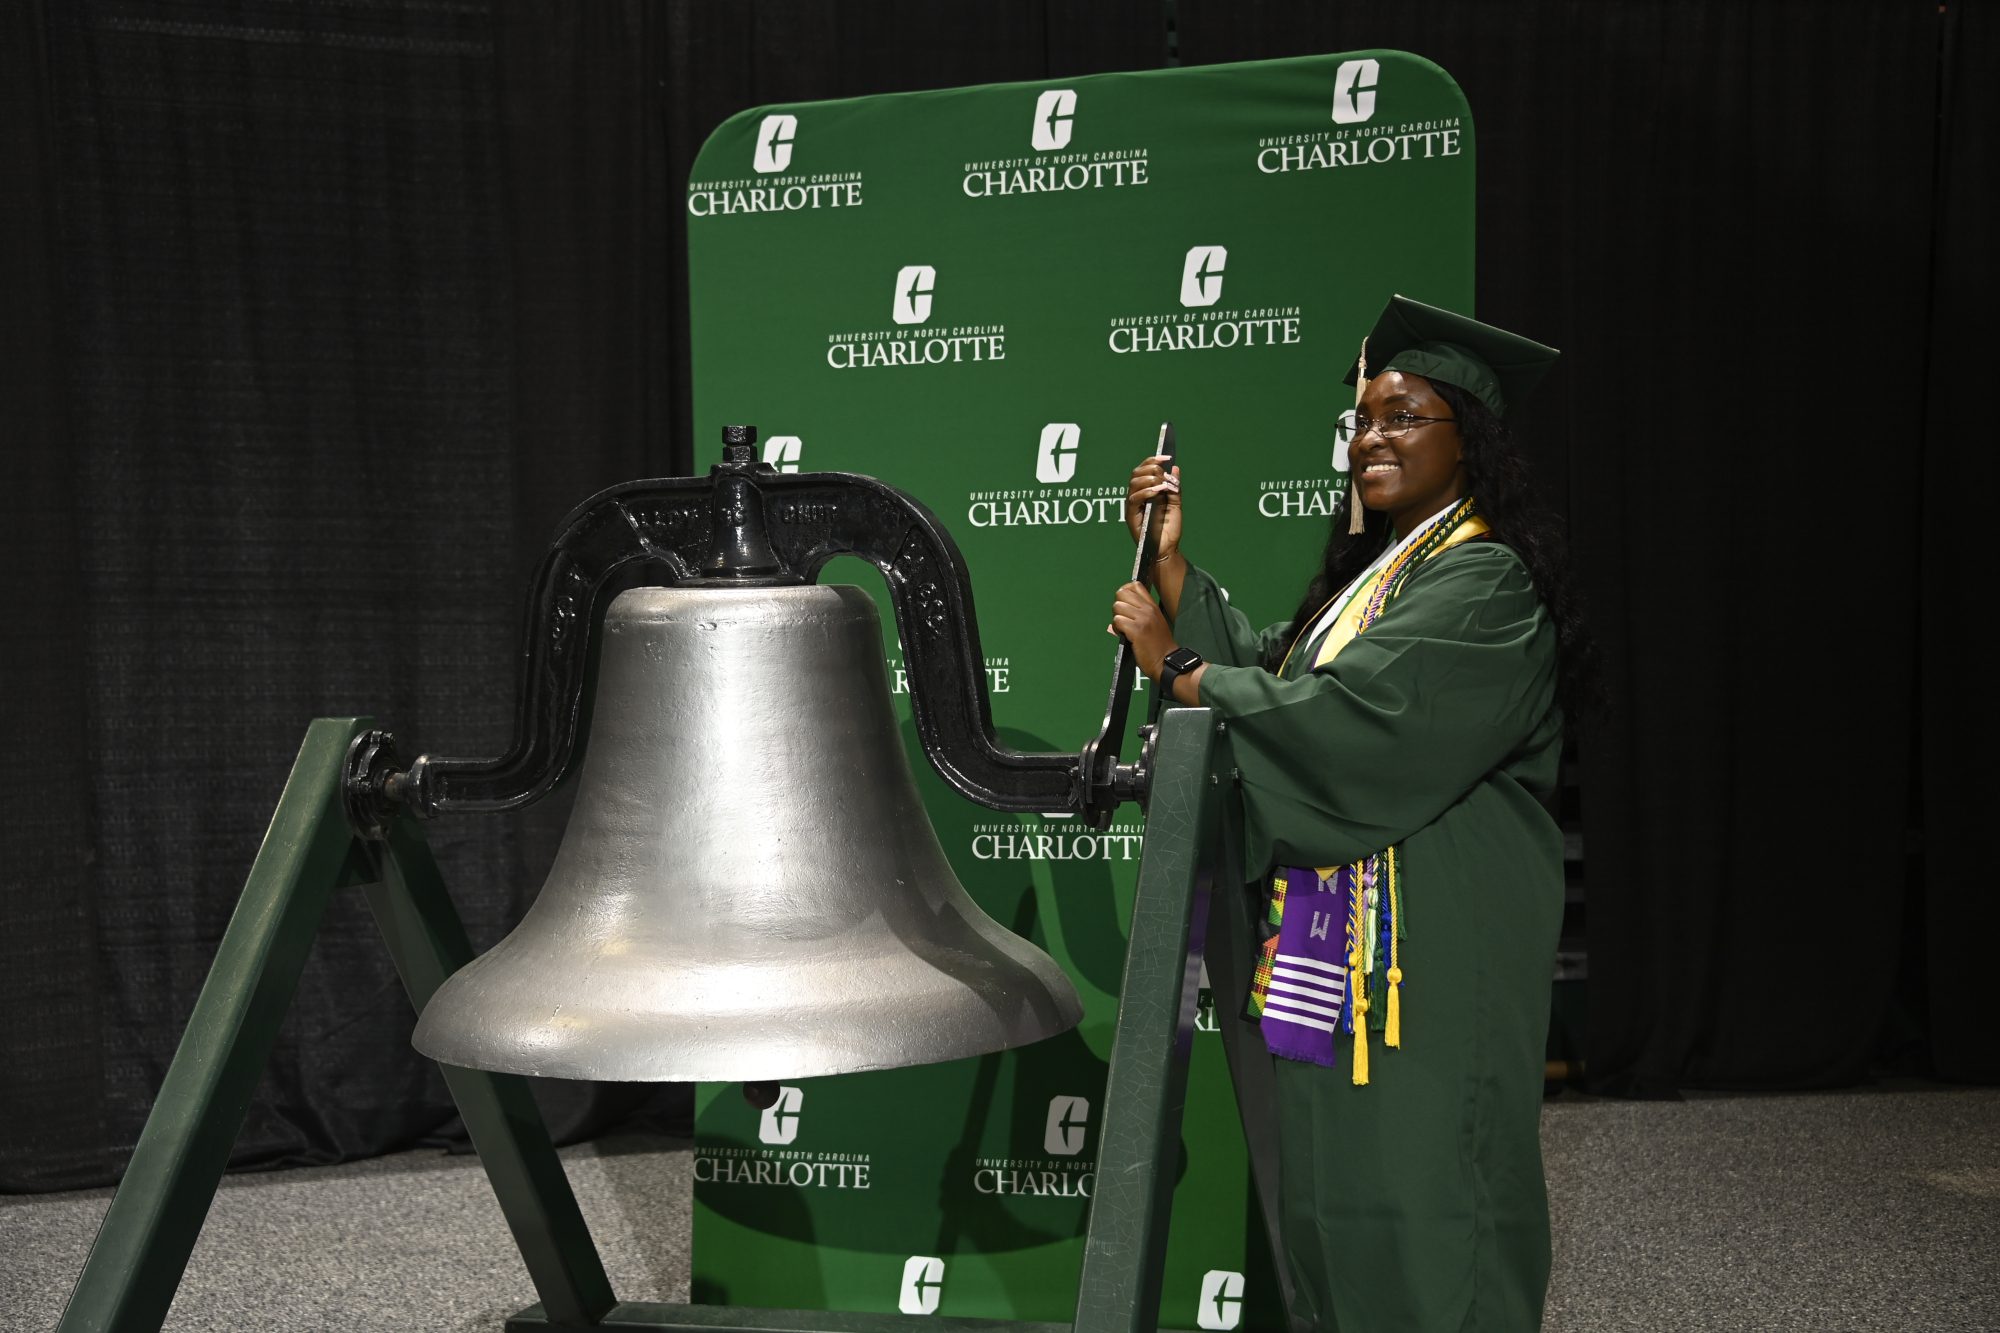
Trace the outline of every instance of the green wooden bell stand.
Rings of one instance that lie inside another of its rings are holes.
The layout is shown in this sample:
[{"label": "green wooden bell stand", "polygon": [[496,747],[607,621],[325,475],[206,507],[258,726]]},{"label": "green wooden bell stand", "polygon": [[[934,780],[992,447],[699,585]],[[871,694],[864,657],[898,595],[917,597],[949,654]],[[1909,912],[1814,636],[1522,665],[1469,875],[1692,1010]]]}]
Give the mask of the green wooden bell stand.
[{"label": "green wooden bell stand", "polygon": [[[366,719],[324,717],[312,723],[174,1058],[57,1333],[137,1333],[162,1327],[325,911],[335,892],[363,891],[415,1009],[474,952],[417,820],[400,816],[380,842],[356,837],[342,809],[343,764]],[[1189,948],[1189,927],[1209,896],[1224,764],[1218,729],[1206,709],[1174,709],[1159,724],[1147,825],[1109,1071],[1105,1118],[1073,1328],[1078,1333],[1148,1333],[1155,1328],[1200,960]],[[902,1329],[1059,1329],[1065,1326],[987,1320],[621,1301],[614,1292],[539,1112],[523,1077],[439,1066],[541,1300],[507,1321],[508,1331],[656,1329],[864,1333]],[[1230,935],[1246,927],[1225,910],[1211,917]]]},{"label": "green wooden bell stand", "polygon": [[[166,1077],[57,1333],[151,1333],[164,1321],[332,894],[360,888],[416,1010],[474,954],[413,811],[514,809],[548,791],[581,747],[590,627],[619,581],[756,586],[807,583],[837,554],[869,559],[887,580],[911,677],[914,719],[925,749],[949,784],[973,801],[998,810],[1070,810],[1101,824],[1123,800],[1143,800],[1148,810],[1074,1322],[1076,1333],[1148,1333],[1155,1328],[1204,938],[1217,995],[1247,994],[1251,924],[1222,837],[1225,730],[1206,709],[1168,709],[1158,722],[1149,759],[1118,763],[1135,673],[1130,645],[1119,642],[1103,729],[1079,754],[1022,756],[997,747],[988,717],[969,577],[952,537],[918,501],[874,479],[841,473],[778,474],[756,456],[754,428],[725,427],[723,459],[706,478],[658,478],[608,488],[566,518],[531,588],[516,745],[499,760],[422,759],[403,769],[389,738],[355,717],[313,721]],[[903,1328],[1061,1327],[916,1316],[627,1302],[616,1297],[528,1086],[522,1077],[440,1065],[541,1301],[508,1320],[508,1330],[777,1330],[846,1333]],[[1225,1022],[1223,1045],[1247,1125],[1271,1104],[1261,1044]],[[1246,1134],[1266,1232],[1275,1240],[1275,1167],[1267,1131]],[[1149,503],[1134,572],[1148,567],[1157,533]],[[1172,453],[1172,427],[1162,426],[1160,452]]]}]

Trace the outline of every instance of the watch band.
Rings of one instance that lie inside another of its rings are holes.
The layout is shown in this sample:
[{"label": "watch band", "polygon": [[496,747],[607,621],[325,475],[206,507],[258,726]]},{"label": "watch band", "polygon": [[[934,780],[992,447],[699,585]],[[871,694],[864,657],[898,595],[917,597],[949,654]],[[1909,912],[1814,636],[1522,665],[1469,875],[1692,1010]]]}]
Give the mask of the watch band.
[{"label": "watch band", "polygon": [[1159,687],[1166,702],[1176,702],[1171,692],[1177,678],[1204,665],[1204,659],[1192,649],[1178,646],[1163,658],[1159,681]]}]

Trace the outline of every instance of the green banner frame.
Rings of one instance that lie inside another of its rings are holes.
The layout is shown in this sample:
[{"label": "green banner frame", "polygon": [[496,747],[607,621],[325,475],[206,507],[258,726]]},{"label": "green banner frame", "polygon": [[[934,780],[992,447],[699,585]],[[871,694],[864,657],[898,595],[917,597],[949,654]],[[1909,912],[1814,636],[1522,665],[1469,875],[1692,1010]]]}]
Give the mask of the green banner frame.
[{"label": "green banner frame", "polygon": [[[1353,393],[1340,381],[1373,317],[1394,291],[1469,311],[1473,286],[1474,134],[1465,98],[1444,70],[1407,52],[1363,52],[753,109],[719,126],[696,160],[687,194],[697,464],[725,424],[755,424],[774,467],[876,474],[917,496],[953,530],[972,572],[996,724],[1018,749],[1075,749],[1098,729],[1109,678],[1108,603],[1132,558],[1119,513],[1126,475],[1172,420],[1187,481],[1188,553],[1226,585],[1266,600],[1247,609],[1266,622],[1288,615],[1346,494],[1344,446],[1335,428]],[[770,1114],[748,1106],[734,1088],[704,1087],[697,1098],[696,1299],[740,1305],[1067,1322],[1082,1269],[1089,1195],[1101,1177],[1101,1109],[1143,829],[1125,817],[1103,834],[1062,821],[974,813],[915,757],[912,762],[953,867],[982,907],[1053,953],[1080,988],[1087,1016],[1075,1034],[1005,1055],[880,1075],[790,1083]],[[1169,1327],[1278,1329],[1284,1316],[1222,1034],[1232,1019],[1205,1000],[1195,1039],[1161,1309]],[[1242,970],[1211,950],[1213,991],[1240,995]],[[884,653],[900,687],[900,650],[887,613]],[[1256,1060],[1234,1051],[1238,1076],[1257,1079]]]}]

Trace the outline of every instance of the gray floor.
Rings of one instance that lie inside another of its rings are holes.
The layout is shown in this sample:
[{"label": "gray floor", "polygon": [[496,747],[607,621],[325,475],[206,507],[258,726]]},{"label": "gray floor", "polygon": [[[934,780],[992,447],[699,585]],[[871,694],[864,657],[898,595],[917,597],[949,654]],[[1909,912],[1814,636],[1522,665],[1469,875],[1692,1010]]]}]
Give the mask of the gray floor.
[{"label": "gray floor", "polygon": [[[1553,1333],[1605,1330],[1782,1330],[1786,1333],[2000,1329],[2000,1090],[1902,1089],[1799,1096],[1700,1097],[1672,1105],[1567,1099],[1547,1105],[1543,1125],[1557,1250],[1545,1328]],[[407,1153],[374,1162],[229,1179],[215,1204],[167,1326],[172,1330],[340,1330],[344,1333],[487,1330],[534,1299],[476,1161]],[[625,1139],[565,1150],[565,1162],[617,1290],[631,1299],[686,1299],[690,1162],[683,1145]],[[92,1194],[0,1198],[0,1330],[52,1328],[109,1196]]]}]

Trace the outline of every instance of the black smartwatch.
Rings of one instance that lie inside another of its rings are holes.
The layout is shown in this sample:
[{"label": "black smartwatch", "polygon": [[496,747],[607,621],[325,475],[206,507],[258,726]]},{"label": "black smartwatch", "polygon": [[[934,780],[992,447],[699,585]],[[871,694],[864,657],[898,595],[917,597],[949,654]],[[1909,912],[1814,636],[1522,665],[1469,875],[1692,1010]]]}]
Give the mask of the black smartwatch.
[{"label": "black smartwatch", "polygon": [[1192,649],[1185,647],[1176,647],[1163,657],[1158,686],[1166,703],[1176,702],[1171,690],[1177,677],[1191,672],[1204,664],[1204,659]]}]

